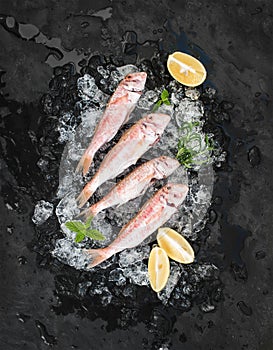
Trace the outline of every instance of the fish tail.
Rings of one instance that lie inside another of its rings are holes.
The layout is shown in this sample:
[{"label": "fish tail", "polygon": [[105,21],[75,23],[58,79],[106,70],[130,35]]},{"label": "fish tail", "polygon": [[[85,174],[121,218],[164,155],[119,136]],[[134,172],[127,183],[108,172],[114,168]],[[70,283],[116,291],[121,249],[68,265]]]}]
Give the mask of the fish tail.
[{"label": "fish tail", "polygon": [[76,173],[80,173],[82,171],[83,176],[85,176],[87,173],[93,161],[93,155],[87,152],[85,152],[78,164],[76,169]]},{"label": "fish tail", "polygon": [[95,192],[95,188],[94,190],[91,185],[92,181],[91,183],[87,184],[84,188],[80,194],[77,198],[76,201],[79,208],[83,207],[84,205],[93,194]]},{"label": "fish tail", "polygon": [[88,256],[89,256],[91,261],[88,266],[88,269],[98,265],[109,258],[114,254],[112,250],[107,247],[108,248],[94,249],[89,249],[85,251]]},{"label": "fish tail", "polygon": [[87,208],[80,213],[77,217],[84,220],[85,222],[88,218],[92,217],[93,218],[97,215],[99,211],[98,211],[94,208],[93,207],[95,206],[90,206],[92,207]]}]

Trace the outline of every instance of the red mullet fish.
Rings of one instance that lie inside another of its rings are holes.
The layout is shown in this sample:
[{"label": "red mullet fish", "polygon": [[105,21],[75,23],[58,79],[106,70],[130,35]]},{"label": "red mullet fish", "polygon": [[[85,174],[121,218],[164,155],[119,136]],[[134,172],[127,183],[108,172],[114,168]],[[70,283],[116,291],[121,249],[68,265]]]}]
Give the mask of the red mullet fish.
[{"label": "red mullet fish", "polygon": [[126,76],[120,83],[110,99],[103,115],[98,125],[97,126],[90,144],[81,159],[76,169],[76,173],[82,171],[84,176],[88,172],[89,168],[92,163],[94,155],[103,145],[111,140],[116,134],[121,126],[128,120],[129,116],[135,107],[144,88],[147,75],[145,72],[139,72],[135,73],[132,73]]},{"label": "red mullet fish", "polygon": [[89,255],[91,261],[87,268],[91,268],[110,258],[113,255],[125,249],[134,247],[138,245],[160,227],[175,213],[186,197],[188,190],[188,186],[181,184],[167,184],[157,192],[156,192],[154,196],[147,201],[134,218],[123,227],[115,240],[107,247],[98,249],[90,249],[85,252]]}]

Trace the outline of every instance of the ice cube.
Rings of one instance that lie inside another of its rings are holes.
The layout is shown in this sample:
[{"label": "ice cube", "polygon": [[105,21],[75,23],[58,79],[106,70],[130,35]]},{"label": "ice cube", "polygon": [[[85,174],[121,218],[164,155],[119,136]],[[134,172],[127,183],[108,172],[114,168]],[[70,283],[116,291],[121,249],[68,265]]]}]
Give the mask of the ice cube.
[{"label": "ice cube", "polygon": [[111,271],[109,275],[109,281],[112,282],[113,282],[118,286],[124,285],[126,282],[126,278],[123,276],[122,269],[118,268],[116,269]]},{"label": "ice cube", "polygon": [[197,100],[200,96],[200,91],[196,90],[198,89],[191,88],[187,88],[186,90],[185,88],[185,96],[191,99],[192,100]]},{"label": "ice cube", "polygon": [[78,93],[79,97],[83,99],[83,101],[87,101],[93,98],[95,95],[98,89],[98,88],[95,83],[95,79],[88,74],[83,75],[85,76],[79,78],[77,82]]},{"label": "ice cube", "polygon": [[165,287],[162,291],[157,294],[158,298],[162,301],[164,305],[166,305],[170,297],[173,290],[177,284],[180,278],[181,274],[181,270],[178,264],[174,262],[171,262],[170,276]]},{"label": "ice cube", "polygon": [[125,297],[129,297],[133,299],[137,298],[136,297],[136,287],[131,284],[127,284],[124,288],[123,290],[123,294]]},{"label": "ice cube", "polygon": [[202,303],[200,306],[201,312],[202,310],[205,314],[206,313],[214,311],[215,307],[214,305],[209,302],[211,301],[209,301]]},{"label": "ice cube", "polygon": [[149,285],[148,273],[148,269],[147,264],[145,264],[141,261],[138,262],[132,265],[126,267],[122,269],[123,273],[124,276],[130,279],[130,282],[141,286],[148,285]]},{"label": "ice cube", "polygon": [[82,282],[77,285],[77,295],[80,297],[85,297],[85,295],[86,295],[89,288],[92,284],[92,282],[90,281],[84,281],[86,282]]},{"label": "ice cube", "polygon": [[35,225],[40,225],[44,223],[53,213],[53,208],[54,208],[53,204],[44,200],[40,200],[36,205],[34,211],[34,213],[32,217],[32,220]]},{"label": "ice cube", "polygon": [[179,127],[182,126],[183,122],[199,122],[200,124],[200,117],[202,117],[204,112],[204,108],[202,103],[200,102],[202,101],[191,101],[191,100],[187,98],[183,98],[178,105],[175,110],[175,116],[177,123]]},{"label": "ice cube", "polygon": [[108,69],[106,69],[102,66],[98,66],[97,69],[98,73],[104,78],[108,78],[110,73]]},{"label": "ice cube", "polygon": [[95,244],[96,247],[104,247],[108,245],[116,238],[118,231],[118,230],[113,227],[106,219],[105,214],[105,212],[100,212],[92,221],[92,228],[99,230],[103,235],[104,235],[105,239],[101,241],[96,241]]},{"label": "ice cube", "polygon": [[65,238],[56,241],[54,250],[52,251],[52,255],[65,264],[69,265],[77,269],[85,269],[90,262],[90,258],[84,252],[81,248],[77,247],[75,243],[72,241]]},{"label": "ice cube", "polygon": [[72,112],[67,112],[60,115],[58,122],[58,130],[60,135],[58,139],[60,143],[63,143],[68,141],[74,136],[75,130],[77,125],[76,124],[74,114],[73,116]]},{"label": "ice cube", "polygon": [[62,199],[57,206],[55,212],[57,216],[58,220],[60,224],[73,220],[80,212],[80,210],[77,205],[76,198],[76,193],[74,192],[70,192],[64,197]]},{"label": "ice cube", "polygon": [[129,266],[143,260],[144,259],[148,259],[150,251],[150,247],[147,245],[145,246],[139,246],[135,248],[129,249],[127,249],[123,251],[119,254],[119,266],[122,268]]},{"label": "ice cube", "polygon": [[105,287],[102,289],[101,298],[102,299],[100,299],[103,306],[106,306],[111,303],[112,299],[112,297],[113,297],[111,293],[107,287]]},{"label": "ice cube", "polygon": [[142,109],[148,110],[152,109],[151,108],[154,104],[159,98],[159,93],[158,93],[153,90],[148,90],[141,96],[138,102],[138,107]]}]

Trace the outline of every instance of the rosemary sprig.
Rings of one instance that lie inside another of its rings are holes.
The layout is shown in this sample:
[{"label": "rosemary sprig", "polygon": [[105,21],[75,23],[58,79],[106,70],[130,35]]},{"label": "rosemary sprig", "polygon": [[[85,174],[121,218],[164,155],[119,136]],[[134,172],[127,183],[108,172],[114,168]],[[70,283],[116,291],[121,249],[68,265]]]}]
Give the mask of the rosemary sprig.
[{"label": "rosemary sprig", "polygon": [[[197,122],[185,122],[181,128],[182,133],[184,134],[180,139],[178,143],[178,151],[176,157],[182,165],[183,165],[187,168],[192,168],[197,165],[201,165],[208,162],[211,156],[211,152],[214,148],[212,143],[207,134],[204,136],[198,132],[193,129],[201,123]],[[205,157],[201,160],[197,160],[201,156]]]}]

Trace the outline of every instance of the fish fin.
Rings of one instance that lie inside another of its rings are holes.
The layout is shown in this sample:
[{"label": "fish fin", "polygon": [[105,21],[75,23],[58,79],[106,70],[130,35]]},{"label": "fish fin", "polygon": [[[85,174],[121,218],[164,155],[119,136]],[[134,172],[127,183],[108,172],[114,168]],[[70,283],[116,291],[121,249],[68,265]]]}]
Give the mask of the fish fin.
[{"label": "fish fin", "polygon": [[107,248],[103,248],[99,249],[89,249],[84,252],[89,256],[91,261],[88,266],[87,268],[89,269],[98,265],[109,258],[113,255],[113,251]]},{"label": "fish fin", "polygon": [[151,147],[157,144],[160,140],[160,136],[158,136],[152,144],[150,144]]},{"label": "fish fin", "polygon": [[85,152],[77,166],[76,171],[76,173],[80,173],[82,171],[84,177],[86,175],[93,161],[93,156]]},{"label": "fish fin", "polygon": [[107,106],[109,107],[116,108],[116,105],[123,104],[127,104],[128,102],[128,92],[127,92],[121,96],[119,96],[116,94],[112,95],[111,99],[110,99],[108,104]]},{"label": "fish fin", "polygon": [[90,186],[86,185],[80,194],[77,198],[76,201],[79,208],[83,207],[84,205],[92,195],[94,192],[91,188],[90,190]]}]

